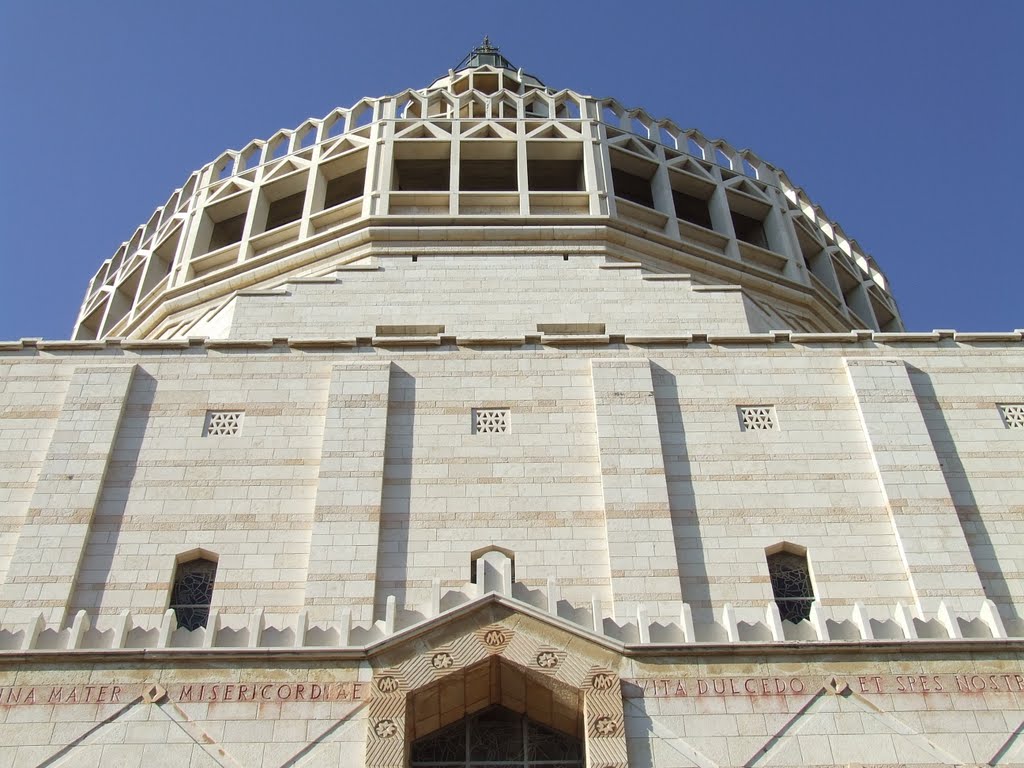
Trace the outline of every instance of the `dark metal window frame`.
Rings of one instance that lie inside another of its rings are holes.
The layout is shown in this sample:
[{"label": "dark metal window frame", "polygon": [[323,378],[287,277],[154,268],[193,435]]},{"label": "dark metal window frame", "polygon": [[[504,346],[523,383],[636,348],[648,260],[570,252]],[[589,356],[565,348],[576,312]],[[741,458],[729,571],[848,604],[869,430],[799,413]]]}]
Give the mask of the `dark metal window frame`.
[{"label": "dark metal window frame", "polygon": [[786,549],[766,555],[772,589],[782,620],[795,623],[809,618],[812,604],[815,598],[808,561],[805,553],[797,553]]},{"label": "dark metal window frame", "polygon": [[[568,735],[500,706],[493,706],[468,716],[461,721],[419,739],[412,746],[410,764],[411,768],[469,768],[473,766],[514,766],[521,768],[548,766],[552,768],[582,768],[585,764],[583,739]],[[504,722],[500,722],[487,724],[487,717],[502,718]]]},{"label": "dark metal window frame", "polygon": [[194,630],[200,627],[206,627],[209,616],[217,569],[217,562],[208,558],[200,557],[177,563],[173,582],[169,608],[175,612],[178,626],[189,630]]}]

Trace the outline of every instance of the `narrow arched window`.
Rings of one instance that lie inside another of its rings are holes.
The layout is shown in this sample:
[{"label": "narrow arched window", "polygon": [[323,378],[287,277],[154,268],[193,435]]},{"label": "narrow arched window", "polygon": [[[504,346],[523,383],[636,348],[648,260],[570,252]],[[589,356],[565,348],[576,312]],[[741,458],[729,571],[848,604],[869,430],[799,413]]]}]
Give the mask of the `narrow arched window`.
[{"label": "narrow arched window", "polygon": [[218,563],[210,559],[201,557],[183,562],[179,562],[176,568],[169,607],[175,612],[178,627],[193,630],[207,625]]},{"label": "narrow arched window", "polygon": [[505,568],[508,568],[509,581],[515,583],[515,553],[503,547],[492,545],[473,551],[470,555],[470,582],[476,584],[482,584],[485,592],[494,591],[504,593]]},{"label": "narrow arched window", "polygon": [[795,623],[809,618],[811,606],[814,600],[814,593],[806,554],[799,554],[791,551],[783,550],[767,555],[767,561],[773,593],[782,619]]}]

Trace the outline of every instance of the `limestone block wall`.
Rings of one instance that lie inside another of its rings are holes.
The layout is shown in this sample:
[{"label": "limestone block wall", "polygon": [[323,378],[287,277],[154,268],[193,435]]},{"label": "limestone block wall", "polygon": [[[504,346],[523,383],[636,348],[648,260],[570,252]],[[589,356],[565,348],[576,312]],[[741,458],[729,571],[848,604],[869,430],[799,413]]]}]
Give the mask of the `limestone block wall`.
[{"label": "limestone block wall", "polygon": [[[692,606],[697,624],[709,622],[715,607],[731,602],[741,614],[772,599],[764,550],[784,542],[806,548],[818,600],[824,609],[860,600],[871,609],[911,600],[908,579],[897,548],[897,543],[841,358],[834,354],[796,355],[725,354],[708,350],[679,357],[659,356],[652,361],[684,600]],[[771,408],[771,428],[743,429],[739,408],[762,406]]]},{"label": "limestone block wall", "polygon": [[634,662],[623,684],[625,722],[630,766],[677,768],[684,766],[907,765],[933,766],[950,765],[1011,766],[1024,759],[1018,728],[1024,720],[1024,697],[1017,680],[1024,680],[1018,660],[1011,657],[991,658],[955,653],[945,660],[871,655],[845,659],[840,669],[825,659],[808,659],[792,665],[754,665],[752,658],[709,659],[703,670],[690,664]]},{"label": "limestone block wall", "polygon": [[274,328],[274,335],[295,338],[350,338],[375,336],[377,326],[442,326],[445,334],[471,337],[536,335],[540,325],[600,324],[608,333],[647,336],[672,336],[697,330],[727,334],[769,330],[766,326],[750,328],[739,290],[693,285],[687,275],[655,273],[642,269],[640,264],[607,259],[604,255],[577,255],[571,242],[564,255],[533,256],[523,255],[463,256],[427,255],[375,258],[312,282],[294,282],[274,291],[241,295],[234,299],[229,339],[258,339],[266,337],[266,328]]},{"label": "limestone block wall", "polygon": [[1018,358],[986,353],[972,355],[969,367],[954,350],[932,355],[911,355],[907,360],[909,375],[952,500],[986,594],[999,604],[1016,606],[1016,611],[1005,616],[1008,631],[1024,632],[1024,482],[1024,447],[1019,429],[1009,429],[994,404],[1020,403],[1024,399],[1021,384],[1024,379],[1024,365]]},{"label": "limestone block wall", "polygon": [[[70,611],[86,610],[92,615],[115,614],[125,609],[159,615],[166,609],[176,558],[199,548],[215,555],[218,562],[214,607],[227,611],[245,611],[257,604],[272,612],[292,613],[301,605],[306,579],[312,507],[319,456],[327,382],[325,369],[286,364],[269,357],[192,354],[186,349],[182,354],[140,358],[84,552]],[[209,412],[244,412],[238,434],[205,435]]]},{"label": "limestone block wall", "polygon": [[871,448],[872,458],[916,605],[923,610],[942,601],[959,608],[982,599],[983,591],[959,523],[904,362],[890,357],[865,359],[847,359],[845,363],[863,427]]},{"label": "limestone block wall", "polygon": [[355,664],[293,669],[235,661],[228,670],[221,664],[182,666],[134,662],[115,670],[102,664],[34,663],[0,670],[0,745],[0,759],[5,765],[148,766],[156,765],[197,768],[286,765],[290,762],[308,766],[363,766],[366,716],[364,670]]},{"label": "limestone block wall", "polygon": [[660,768],[795,765],[933,766],[950,765],[1015,766],[1023,760],[1024,680],[1019,641],[976,641],[830,648],[758,645],[755,653],[740,646],[657,649],[656,653],[585,633],[570,624],[510,605],[490,603],[453,615],[369,648],[344,652],[310,648],[273,654],[246,648],[127,650],[116,656],[51,649],[30,653],[0,652],[0,760],[9,765],[342,766],[405,766],[410,742],[495,703],[582,740],[589,761],[621,768]]},{"label": "limestone block wall", "polygon": [[5,579],[29,505],[61,408],[73,367],[58,360],[39,361],[28,366],[13,358],[0,356],[0,479],[0,579]]},{"label": "limestone block wall", "polygon": [[[523,590],[537,589],[554,578],[565,599],[576,605],[589,605],[592,596],[609,600],[609,565],[589,359],[552,350],[538,355],[468,354],[455,361],[440,355],[403,357],[394,361],[385,466],[377,589],[378,616],[388,594],[412,610],[429,604],[432,580],[440,578],[443,591],[464,586],[471,577],[471,553],[495,544],[514,552],[515,580]],[[510,421],[504,430],[488,432],[476,426],[474,410],[508,411]]]},{"label": "limestone block wall", "polygon": [[[737,622],[766,622],[765,636],[781,636],[765,613],[774,605],[765,552],[783,545],[807,552],[819,622],[851,619],[901,622],[908,637],[910,618],[977,617],[985,598],[992,599],[1010,635],[1019,634],[1022,603],[1021,432],[1000,416],[999,404],[1024,403],[1024,364],[1012,343],[964,340],[954,348],[911,337],[860,338],[854,335],[811,337],[776,335],[696,338],[688,343],[628,345],[601,340],[433,346],[263,342],[6,344],[1,427],[12,439],[0,485],[6,519],[2,625],[24,627],[42,613],[46,625],[68,628],[77,612],[112,621],[126,610],[155,629],[163,620],[176,561],[200,549],[219,560],[212,607],[236,630],[259,608],[275,626],[294,625],[299,611],[344,633],[345,622],[392,631],[481,595],[495,567],[504,593],[591,628],[643,639],[650,623],[672,624],[690,640],[724,640]],[[850,377],[851,361],[876,361],[902,389],[873,388]],[[236,434],[209,434],[214,414],[239,414]]]},{"label": "limestone block wall", "polygon": [[135,369],[133,364],[108,364],[74,366],[46,454],[40,468],[0,594],[2,604],[16,610],[20,605],[31,604],[43,609],[51,619],[63,620],[70,596],[78,577],[82,551],[91,530],[99,498],[103,488]]},{"label": "limestone block wall", "polygon": [[381,498],[392,372],[390,363],[385,360],[359,360],[355,359],[332,365],[318,474],[306,580],[304,604],[316,619],[338,619],[347,611],[358,620],[372,620],[381,528]]},{"label": "limestone block wall", "polygon": [[595,412],[597,417],[610,574],[614,600],[613,616],[622,616],[635,604],[653,603],[654,615],[659,618],[671,616],[681,600],[678,551],[672,540],[672,515],[650,362],[643,358],[599,358],[591,361]]}]

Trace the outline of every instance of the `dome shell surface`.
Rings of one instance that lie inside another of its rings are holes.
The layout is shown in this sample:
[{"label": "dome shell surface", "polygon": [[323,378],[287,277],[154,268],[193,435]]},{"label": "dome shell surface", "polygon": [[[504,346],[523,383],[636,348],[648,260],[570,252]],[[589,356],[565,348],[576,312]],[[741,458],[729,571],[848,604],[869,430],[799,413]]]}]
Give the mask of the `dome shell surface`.
[{"label": "dome shell surface", "polygon": [[223,155],[200,169],[96,272],[80,312],[73,338],[355,338],[378,335],[381,326],[438,327],[465,338],[536,332],[542,326],[646,337],[684,333],[823,332],[903,330],[898,310],[880,268],[781,171],[753,154],[608,99],[548,88],[496,52],[476,55],[426,88],[360,102]]}]

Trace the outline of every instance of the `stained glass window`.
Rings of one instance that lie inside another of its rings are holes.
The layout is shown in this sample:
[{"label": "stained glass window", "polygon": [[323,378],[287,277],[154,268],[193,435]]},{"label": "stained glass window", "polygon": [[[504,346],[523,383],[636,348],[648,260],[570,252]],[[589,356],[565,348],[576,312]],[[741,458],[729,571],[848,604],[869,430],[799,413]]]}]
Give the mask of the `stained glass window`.
[{"label": "stained glass window", "polygon": [[811,605],[815,599],[806,556],[785,551],[767,556],[768,565],[773,593],[783,621],[788,620],[795,623],[809,618]]},{"label": "stained glass window", "polygon": [[216,562],[204,558],[200,558],[178,564],[171,595],[170,608],[175,611],[178,626],[190,630],[206,626],[208,619],[217,567]]},{"label": "stained glass window", "polygon": [[583,768],[583,748],[580,740],[535,722],[501,707],[492,707],[417,741],[411,746],[411,768],[471,768],[477,766],[516,766],[523,768],[542,766],[549,768]]}]

